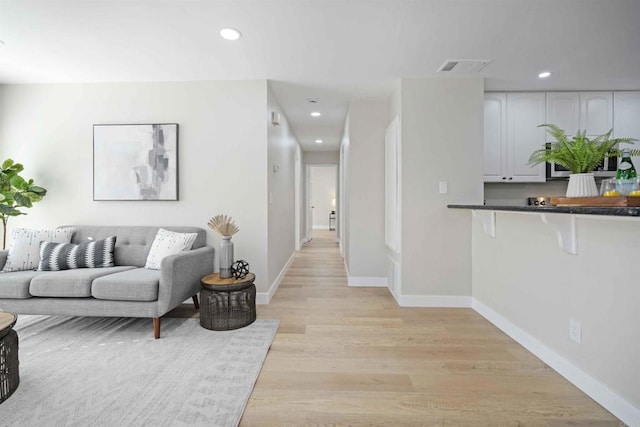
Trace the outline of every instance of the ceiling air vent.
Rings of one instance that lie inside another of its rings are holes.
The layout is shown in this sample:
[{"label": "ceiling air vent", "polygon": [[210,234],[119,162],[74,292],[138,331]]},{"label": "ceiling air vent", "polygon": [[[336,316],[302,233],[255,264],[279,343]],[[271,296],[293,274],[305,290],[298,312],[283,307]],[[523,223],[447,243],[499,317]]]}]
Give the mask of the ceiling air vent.
[{"label": "ceiling air vent", "polygon": [[441,72],[466,73],[476,73],[482,71],[492,60],[476,60],[464,59],[462,60],[446,60],[445,63],[436,71]]}]

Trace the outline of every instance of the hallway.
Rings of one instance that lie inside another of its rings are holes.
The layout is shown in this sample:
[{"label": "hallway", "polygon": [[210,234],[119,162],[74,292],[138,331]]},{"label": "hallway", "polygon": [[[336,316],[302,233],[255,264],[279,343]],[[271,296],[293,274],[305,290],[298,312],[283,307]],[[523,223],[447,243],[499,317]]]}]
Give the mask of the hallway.
[{"label": "hallway", "polygon": [[499,425],[577,425],[620,426],[619,421],[575,387],[471,309],[400,308],[386,288],[349,288],[346,283],[344,263],[335,240],[335,232],[315,230],[313,239],[298,254],[270,304],[258,306],[258,318],[278,318],[281,323],[241,422],[245,426],[286,425],[443,425],[466,426]]}]

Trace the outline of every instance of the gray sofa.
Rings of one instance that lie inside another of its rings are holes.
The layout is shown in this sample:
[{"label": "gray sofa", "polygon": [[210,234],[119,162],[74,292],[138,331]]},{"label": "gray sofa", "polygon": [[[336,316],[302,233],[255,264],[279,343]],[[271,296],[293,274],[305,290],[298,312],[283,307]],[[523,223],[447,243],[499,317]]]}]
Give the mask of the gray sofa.
[{"label": "gray sofa", "polygon": [[[77,244],[92,239],[97,240],[112,236],[117,236],[114,252],[115,266],[106,268],[85,268],[57,271],[25,271],[0,273],[0,310],[23,314],[78,316],[131,317],[153,318],[155,339],[160,337],[160,317],[191,297],[198,309],[197,294],[200,288],[200,279],[214,270],[214,249],[206,245],[205,229],[193,227],[119,226],[69,226],[75,228],[71,242]],[[177,232],[197,233],[197,237],[190,251],[168,256],[162,260],[160,270],[152,270],[144,268],[149,251],[159,228]],[[0,270],[5,265],[8,251],[0,251]]]}]

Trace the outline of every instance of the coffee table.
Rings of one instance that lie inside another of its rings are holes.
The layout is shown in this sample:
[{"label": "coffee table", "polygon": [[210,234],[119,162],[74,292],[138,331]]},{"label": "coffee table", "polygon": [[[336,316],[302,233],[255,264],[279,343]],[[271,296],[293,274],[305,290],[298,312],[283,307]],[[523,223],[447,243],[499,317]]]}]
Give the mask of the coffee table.
[{"label": "coffee table", "polygon": [[19,384],[18,338],[17,333],[12,329],[18,319],[16,314],[5,312],[0,312],[0,404],[9,398],[17,388]]},{"label": "coffee table", "polygon": [[255,277],[254,273],[248,273],[246,277],[239,279],[230,278],[222,279],[217,272],[206,276],[201,279],[200,306],[200,323],[203,328],[217,331],[237,329],[253,323],[256,319],[256,309],[255,305],[256,291],[254,283]]}]

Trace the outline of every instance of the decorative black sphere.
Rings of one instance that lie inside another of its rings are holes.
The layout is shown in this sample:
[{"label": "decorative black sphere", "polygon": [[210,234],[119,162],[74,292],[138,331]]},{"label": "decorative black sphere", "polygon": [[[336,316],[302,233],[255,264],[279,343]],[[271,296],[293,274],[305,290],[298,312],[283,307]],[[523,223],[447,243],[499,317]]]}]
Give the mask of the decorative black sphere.
[{"label": "decorative black sphere", "polygon": [[247,261],[243,260],[238,260],[233,263],[231,268],[232,274],[235,279],[241,279],[246,277],[250,270],[249,269],[249,264]]}]

